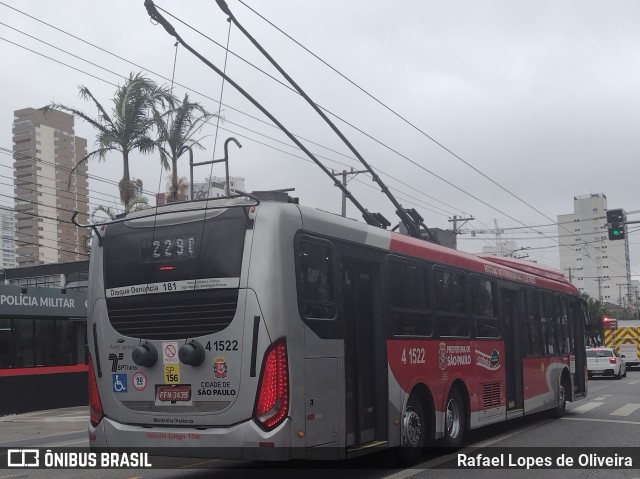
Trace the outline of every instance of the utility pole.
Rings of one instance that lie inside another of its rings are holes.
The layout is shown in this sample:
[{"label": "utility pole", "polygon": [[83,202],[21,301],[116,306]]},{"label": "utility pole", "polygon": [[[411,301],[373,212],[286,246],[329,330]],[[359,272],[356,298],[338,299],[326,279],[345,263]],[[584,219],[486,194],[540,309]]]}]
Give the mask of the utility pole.
[{"label": "utility pole", "polygon": [[619,305],[622,309],[623,305],[624,307],[622,294],[621,292],[622,286],[626,286],[626,283],[617,283],[617,285],[619,288]]},{"label": "utility pole", "polygon": [[602,279],[601,277],[597,277],[596,280],[598,284],[598,295],[600,303],[603,304],[602,291],[601,285]]},{"label": "utility pole", "polygon": [[[351,166],[351,171],[344,170],[340,173],[332,170],[332,174],[335,176],[342,175],[342,184],[346,189],[347,181],[347,175],[356,175],[362,173],[368,173],[368,170],[359,170],[355,171]],[[346,217],[346,195],[344,191],[342,193],[342,205],[341,216]]]},{"label": "utility pole", "polygon": [[474,217],[464,218],[459,217],[455,214],[453,217],[448,220],[448,222],[452,222],[452,230],[455,236],[462,233],[458,228],[458,222],[462,222],[459,226],[462,227],[466,222],[471,221],[475,219]]},{"label": "utility pole", "polygon": [[[469,221],[476,219],[474,217],[464,218],[459,217],[455,215],[447,221],[452,223],[452,230],[454,237],[454,241],[453,248],[457,250],[457,236],[463,232],[458,228],[461,227]],[[460,224],[458,227],[458,222],[462,222]]]},{"label": "utility pole", "polygon": [[569,281],[572,282],[572,269],[574,268],[569,267],[564,269],[568,271]]},{"label": "utility pole", "polygon": [[504,256],[505,256],[504,252],[504,248],[505,244],[502,240],[501,233],[504,231],[499,229],[497,219],[494,219],[495,232],[496,240],[496,245],[499,252],[499,256],[503,257]]}]

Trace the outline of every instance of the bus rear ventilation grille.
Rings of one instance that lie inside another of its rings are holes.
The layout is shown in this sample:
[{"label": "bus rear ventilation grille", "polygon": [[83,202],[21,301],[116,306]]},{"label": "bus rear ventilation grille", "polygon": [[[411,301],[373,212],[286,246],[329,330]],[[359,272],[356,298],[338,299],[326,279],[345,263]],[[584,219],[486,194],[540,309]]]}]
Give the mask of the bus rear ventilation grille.
[{"label": "bus rear ventilation grille", "polygon": [[205,295],[193,294],[182,295],[178,293],[168,296],[169,300],[153,295],[149,295],[133,299],[128,297],[126,301],[107,301],[107,307],[108,313],[111,324],[116,331],[125,336],[146,339],[166,340],[197,337],[218,332],[226,328],[234,318],[237,307],[238,295],[237,290],[226,294]]}]

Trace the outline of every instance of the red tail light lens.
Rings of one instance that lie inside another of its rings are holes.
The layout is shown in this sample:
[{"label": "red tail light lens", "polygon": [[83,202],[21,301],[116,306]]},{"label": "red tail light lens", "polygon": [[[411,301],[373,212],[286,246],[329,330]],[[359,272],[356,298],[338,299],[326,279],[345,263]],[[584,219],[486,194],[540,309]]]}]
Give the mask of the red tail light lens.
[{"label": "red tail light lens", "polygon": [[90,413],[90,422],[93,427],[96,427],[104,416],[103,408],[102,407],[94,371],[91,355],[89,355],[88,368],[88,390]]},{"label": "red tail light lens", "polygon": [[263,362],[253,416],[257,423],[265,430],[272,430],[284,420],[288,413],[289,391],[286,341],[282,339],[272,344],[265,354]]},{"label": "red tail light lens", "polygon": [[616,362],[616,358],[614,357],[610,357],[609,360],[611,364],[615,364]]}]

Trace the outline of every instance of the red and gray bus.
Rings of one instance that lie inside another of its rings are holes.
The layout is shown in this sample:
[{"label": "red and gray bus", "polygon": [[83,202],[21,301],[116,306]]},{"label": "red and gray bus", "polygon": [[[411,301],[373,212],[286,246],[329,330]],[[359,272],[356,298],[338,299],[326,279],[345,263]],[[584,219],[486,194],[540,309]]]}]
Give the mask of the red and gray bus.
[{"label": "red and gray bus", "polygon": [[558,418],[565,412],[566,402],[586,397],[587,381],[584,339],[586,308],[575,287],[558,271],[537,264],[509,258],[471,255],[301,205],[284,194],[281,202],[245,197],[172,204],[131,214],[95,229],[91,258],[88,308],[90,425],[90,442],[93,447],[173,447],[176,455],[191,455],[251,459],[286,459],[316,457],[344,458],[354,454],[392,446],[415,452],[432,444],[459,446],[468,430],[544,411]]}]

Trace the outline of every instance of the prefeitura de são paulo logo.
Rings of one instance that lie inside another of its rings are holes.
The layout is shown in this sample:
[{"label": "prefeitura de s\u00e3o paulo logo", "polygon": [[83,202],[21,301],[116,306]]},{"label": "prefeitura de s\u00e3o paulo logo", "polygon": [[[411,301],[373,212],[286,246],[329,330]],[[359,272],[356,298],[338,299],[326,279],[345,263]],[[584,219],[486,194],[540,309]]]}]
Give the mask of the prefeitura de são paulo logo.
[{"label": "prefeitura de s\u00e3o paulo logo", "polygon": [[440,342],[439,344],[438,357],[439,368],[444,371],[445,370],[447,366],[446,355],[446,343],[444,342]]},{"label": "prefeitura de s\u00e3o paulo logo", "polygon": [[225,361],[224,357],[217,357],[215,358],[214,367],[214,376],[217,378],[226,378],[228,369],[227,365]]}]

